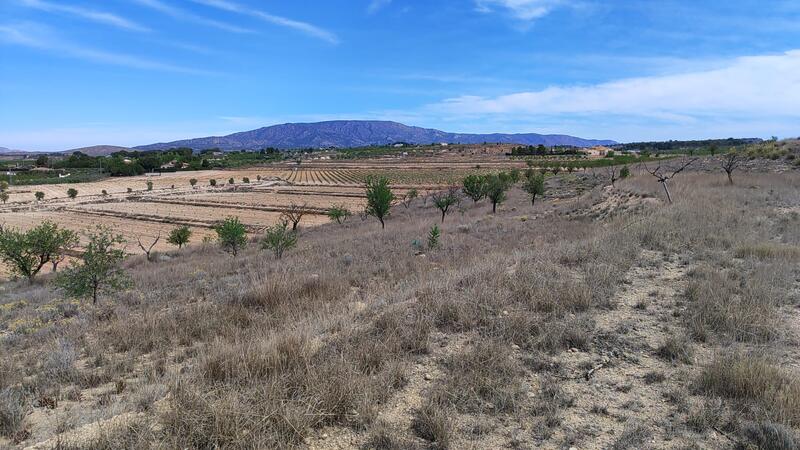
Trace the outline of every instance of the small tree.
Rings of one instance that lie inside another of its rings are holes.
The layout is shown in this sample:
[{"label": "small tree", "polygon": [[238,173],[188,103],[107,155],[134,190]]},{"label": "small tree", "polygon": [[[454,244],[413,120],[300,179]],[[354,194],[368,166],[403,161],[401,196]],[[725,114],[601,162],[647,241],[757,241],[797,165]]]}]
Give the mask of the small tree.
[{"label": "small tree", "polygon": [[685,161],[676,169],[671,172],[665,172],[663,168],[659,165],[653,170],[651,170],[644,164],[645,169],[661,183],[665,191],[667,197],[668,203],[672,203],[672,198],[668,186],[668,181],[672,179],[675,176],[683,171],[696,161],[696,157]]},{"label": "small tree", "polygon": [[463,185],[462,190],[466,196],[472,199],[476,203],[486,196],[486,182],[487,180],[485,176],[477,175],[469,175],[464,178],[462,183]]},{"label": "small tree", "polygon": [[371,176],[367,178],[365,188],[366,190],[367,204],[365,211],[366,216],[375,216],[380,222],[383,230],[385,228],[385,220],[390,213],[392,203],[395,198],[389,186],[388,178]]},{"label": "small tree", "polygon": [[151,181],[147,181],[146,183],[147,191],[152,191],[153,189],[153,182]]},{"label": "small tree", "polygon": [[148,262],[152,261],[151,253],[155,245],[159,242],[161,235],[160,230],[153,242],[147,247],[141,242],[140,238],[137,237],[137,242],[139,246],[145,254]]},{"label": "small tree", "polygon": [[191,229],[187,226],[180,226],[170,231],[167,240],[168,243],[178,246],[180,250],[184,245],[188,244],[191,237],[192,233]]},{"label": "small tree", "polygon": [[532,206],[536,205],[535,204],[535,199],[537,195],[543,195],[545,191],[544,175],[535,173],[531,171],[526,174],[526,175],[521,188],[531,196]]},{"label": "small tree", "polygon": [[9,196],[8,192],[4,191],[0,191],[0,201],[4,202],[2,203],[4,204],[9,200]]},{"label": "small tree", "polygon": [[230,254],[235,258],[242,249],[245,248],[247,243],[246,228],[240,221],[238,217],[228,217],[214,227],[214,229],[217,234],[217,239],[222,249]]},{"label": "small tree", "polygon": [[733,151],[722,157],[722,169],[726,172],[729,184],[733,184],[732,173],[737,169],[739,165],[741,160],[740,156],[737,152]]},{"label": "small tree", "polygon": [[629,177],[630,177],[631,173],[629,168],[628,166],[624,166],[620,169],[619,178],[621,179],[625,179]]},{"label": "small tree", "polygon": [[114,234],[112,229],[106,226],[97,226],[95,231],[87,235],[88,241],[79,265],[66,270],[56,278],[56,284],[70,296],[82,298],[91,298],[95,305],[100,294],[114,292],[129,287],[131,282],[121,266],[124,256],[124,251],[117,247],[125,242],[121,235]]},{"label": "small tree", "polygon": [[108,196],[108,194],[107,190],[103,189],[101,192],[101,194],[103,197]]},{"label": "small tree", "polygon": [[458,190],[455,188],[450,188],[448,191],[437,192],[432,195],[432,199],[435,206],[441,211],[442,215],[441,220],[443,224],[446,215],[452,205],[459,203]]},{"label": "small tree", "polygon": [[427,242],[428,248],[433,249],[438,247],[441,235],[440,229],[438,225],[434,225],[430,230],[428,236]]},{"label": "small tree", "polygon": [[209,185],[212,187],[214,187],[218,184],[217,183],[216,179],[210,179],[209,181]]},{"label": "small tree", "polygon": [[271,227],[267,228],[265,235],[261,242],[261,248],[272,250],[277,259],[281,259],[285,251],[294,247],[297,242],[297,233],[293,231],[288,231],[288,223],[285,221],[284,221]]},{"label": "small tree", "polygon": [[235,182],[234,178],[232,177],[231,176],[228,180],[228,184],[231,185],[233,185]]},{"label": "small tree", "polygon": [[45,195],[45,193],[41,191],[36,191],[34,195],[35,195],[35,199],[38,201],[42,201],[44,199]]},{"label": "small tree", "polygon": [[508,183],[507,177],[503,177],[503,173],[488,176],[485,189],[486,196],[492,204],[492,212],[495,213],[497,205],[505,201],[506,197],[506,191],[511,187]]},{"label": "small tree", "polygon": [[291,203],[287,209],[282,213],[281,218],[285,221],[292,223],[292,231],[297,231],[299,223],[304,215],[308,212],[307,208],[307,204],[299,205]]},{"label": "small tree", "polygon": [[70,199],[74,199],[77,197],[78,193],[78,191],[77,190],[73,188],[69,188],[67,191],[67,195]]},{"label": "small tree", "polygon": [[409,190],[408,190],[404,196],[403,197],[402,203],[405,208],[408,209],[413,201],[415,199],[418,197],[418,193],[417,189],[413,188]]},{"label": "small tree", "polygon": [[351,212],[346,208],[342,205],[334,205],[328,210],[327,214],[330,220],[341,224],[347,220],[351,216]]},{"label": "small tree", "polygon": [[9,187],[9,183],[8,182],[3,180],[4,181],[0,181],[0,191],[7,191]]},{"label": "small tree", "polygon": [[612,187],[614,187],[616,182],[620,179],[618,171],[617,173],[617,168],[614,166],[607,166],[606,171],[607,175]]},{"label": "small tree", "polygon": [[128,193],[132,193],[132,188],[128,187],[126,189],[127,194]]},{"label": "small tree", "polygon": [[190,184],[193,189],[194,189],[198,181],[196,178],[191,178],[189,181]]},{"label": "small tree", "polygon": [[60,229],[53,221],[45,221],[28,231],[22,232],[16,229],[0,227],[0,258],[8,265],[12,272],[25,277],[31,282],[45,264],[55,262],[56,266],[63,258],[66,251],[77,245],[78,239],[76,233],[70,230]]},{"label": "small tree", "polygon": [[262,176],[261,175],[257,175],[256,178],[257,181],[261,181],[262,180]]},{"label": "small tree", "polygon": [[243,177],[242,180],[243,183],[248,184],[250,183],[250,181],[249,177]]}]

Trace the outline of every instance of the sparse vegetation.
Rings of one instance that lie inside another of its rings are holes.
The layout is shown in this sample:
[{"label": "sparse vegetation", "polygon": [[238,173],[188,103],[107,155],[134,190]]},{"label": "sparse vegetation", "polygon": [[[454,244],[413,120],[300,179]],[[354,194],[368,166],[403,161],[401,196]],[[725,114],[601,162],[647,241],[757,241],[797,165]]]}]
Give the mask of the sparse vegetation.
[{"label": "sparse vegetation", "polygon": [[276,259],[281,259],[285,251],[294,247],[297,242],[297,232],[288,230],[288,225],[286,222],[282,222],[267,229],[261,243],[262,249],[272,250]]}]

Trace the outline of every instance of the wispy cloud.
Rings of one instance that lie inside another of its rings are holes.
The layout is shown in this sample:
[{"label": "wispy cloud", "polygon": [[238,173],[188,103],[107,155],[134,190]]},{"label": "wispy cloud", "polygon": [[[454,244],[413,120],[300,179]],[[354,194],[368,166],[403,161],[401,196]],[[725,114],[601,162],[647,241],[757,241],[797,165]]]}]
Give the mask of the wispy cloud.
[{"label": "wispy cloud", "polygon": [[0,43],[5,43],[27,47],[51,53],[60,56],[64,56],[91,62],[118,66],[142,70],[149,70],[197,75],[219,75],[218,73],[179,66],[117,52],[108,52],[71,43],[54,34],[47,28],[34,24],[27,23],[14,25],[0,25]]},{"label": "wispy cloud", "polygon": [[142,32],[146,32],[150,31],[148,28],[115,14],[76,6],[48,2],[41,0],[20,0],[20,3],[25,6],[47,12],[66,14],[83,18],[83,19],[131,31]]},{"label": "wispy cloud", "polygon": [[133,0],[134,2],[172,17],[176,19],[235,33],[254,33],[254,31],[249,29],[211,19],[206,18],[166,3],[160,0]]},{"label": "wispy cloud", "polygon": [[193,0],[194,2],[222,10],[249,16],[253,17],[265,22],[296,30],[313,37],[335,44],[339,44],[339,39],[335,34],[315,25],[309,23],[271,14],[255,9],[251,9],[236,3],[225,0]]},{"label": "wispy cloud", "polygon": [[525,21],[531,21],[542,17],[548,14],[554,9],[567,3],[565,0],[475,0],[476,9],[480,12],[487,13],[500,9],[509,12],[516,18]]},{"label": "wispy cloud", "polygon": [[392,0],[371,0],[367,8],[368,14],[374,14],[385,7],[391,4]]}]

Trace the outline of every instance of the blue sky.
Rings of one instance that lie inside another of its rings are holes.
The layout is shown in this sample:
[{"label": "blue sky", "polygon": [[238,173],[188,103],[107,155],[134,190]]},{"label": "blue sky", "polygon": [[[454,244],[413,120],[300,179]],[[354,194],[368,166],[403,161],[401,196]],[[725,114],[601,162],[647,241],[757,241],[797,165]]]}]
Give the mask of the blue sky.
[{"label": "blue sky", "polygon": [[96,144],[135,145],[191,137],[225,134],[283,122],[345,119],[382,119],[457,132],[526,132],[561,133],[620,141],[741,136],[800,136],[800,2],[793,0],[660,0],[335,0],[317,1],[237,0],[0,0],[0,146],[30,150],[58,150]]}]

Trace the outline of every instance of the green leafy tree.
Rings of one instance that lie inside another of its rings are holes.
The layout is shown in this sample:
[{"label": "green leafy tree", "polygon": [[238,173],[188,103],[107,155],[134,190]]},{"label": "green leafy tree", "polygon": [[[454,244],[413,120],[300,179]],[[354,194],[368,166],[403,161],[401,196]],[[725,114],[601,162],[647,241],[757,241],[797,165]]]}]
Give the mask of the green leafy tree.
[{"label": "green leafy tree", "polygon": [[146,181],[147,191],[152,191],[153,189],[153,182],[151,181]]},{"label": "green leafy tree", "polygon": [[242,180],[243,183],[248,184],[250,183],[250,181],[249,177],[243,177]]},{"label": "green leafy tree", "polygon": [[79,264],[66,270],[56,278],[56,283],[67,295],[80,298],[91,298],[95,305],[100,294],[116,292],[131,286],[131,281],[121,266],[124,256],[124,251],[118,247],[126,243],[121,235],[115,234],[111,228],[101,225],[87,235],[88,243],[85,248]]},{"label": "green leafy tree", "polygon": [[78,193],[78,191],[77,190],[73,188],[69,188],[67,191],[67,195],[70,199],[74,199],[77,197]]},{"label": "green leafy tree", "polygon": [[510,184],[515,184],[519,182],[521,177],[521,172],[517,169],[511,169],[507,174]]},{"label": "green leafy tree", "polygon": [[334,205],[328,210],[327,214],[330,220],[341,224],[347,220],[351,216],[351,212],[347,208],[342,205]]},{"label": "green leafy tree", "polygon": [[486,177],[481,175],[469,175],[464,178],[462,183],[463,185],[462,190],[466,196],[470,198],[476,203],[486,196]]},{"label": "green leafy tree", "polygon": [[526,175],[522,185],[522,189],[528,193],[531,197],[532,205],[535,205],[535,199],[537,195],[543,195],[545,190],[544,175],[535,173],[532,171],[526,174]]},{"label": "green leafy tree", "polygon": [[291,222],[292,226],[292,231],[297,231],[298,226],[303,216],[305,216],[308,212],[307,204],[298,205],[293,202],[281,213],[281,219],[284,221]]},{"label": "green leafy tree", "polygon": [[233,185],[235,182],[234,178],[232,177],[228,179],[228,183],[229,185]]},{"label": "green leafy tree", "polygon": [[45,193],[41,191],[36,191],[34,195],[35,195],[35,199],[38,201],[42,201],[44,199],[45,195]]},{"label": "green leafy tree", "polygon": [[408,209],[411,205],[414,199],[418,198],[418,193],[417,189],[413,188],[409,190],[408,190],[404,196],[403,197],[402,203],[405,208]]},{"label": "green leafy tree", "polygon": [[9,200],[9,196],[8,192],[4,191],[0,191],[0,201],[4,202],[2,203],[4,204]]},{"label": "green leafy tree", "polygon": [[187,226],[182,226],[172,229],[168,235],[167,242],[177,246],[180,248],[189,243],[192,233],[191,229]]},{"label": "green leafy tree", "polygon": [[492,204],[492,212],[495,213],[497,205],[500,204],[506,200],[506,193],[510,186],[508,176],[504,176],[504,173],[501,173],[488,176],[485,189],[485,194]]},{"label": "green leafy tree", "polygon": [[288,230],[288,223],[285,221],[282,222],[266,229],[265,235],[261,242],[261,248],[272,250],[276,258],[281,259],[285,251],[296,246],[297,240],[297,232]]},{"label": "green leafy tree", "polygon": [[0,181],[0,192],[2,192],[7,191],[9,187],[9,183],[6,181]]},{"label": "green leafy tree", "polygon": [[366,216],[375,216],[380,222],[383,230],[385,227],[385,219],[389,216],[392,203],[395,197],[390,188],[388,179],[384,177],[377,177],[369,176],[366,181],[366,189],[367,205],[365,211]]},{"label": "green leafy tree", "polygon": [[63,258],[66,252],[77,245],[78,239],[74,231],[59,228],[53,221],[46,221],[27,231],[23,232],[13,228],[6,228],[0,227],[0,257],[9,267],[13,273],[23,276],[32,281],[46,263],[54,263],[54,269]]},{"label": "green leafy tree", "polygon": [[441,220],[443,224],[446,215],[449,211],[450,207],[459,203],[458,190],[452,188],[446,191],[437,192],[432,195],[432,199],[435,207],[439,209],[442,215]]},{"label": "green leafy tree", "polygon": [[192,188],[196,188],[195,187],[198,181],[196,178],[191,178],[189,181],[190,184]]},{"label": "green leafy tree", "polygon": [[218,184],[217,183],[216,179],[210,179],[209,182],[210,186],[214,187]]},{"label": "green leafy tree", "polygon": [[247,243],[246,228],[240,221],[238,217],[228,217],[214,227],[214,229],[217,234],[217,240],[223,250],[229,253],[235,258],[242,249],[245,248]]}]

